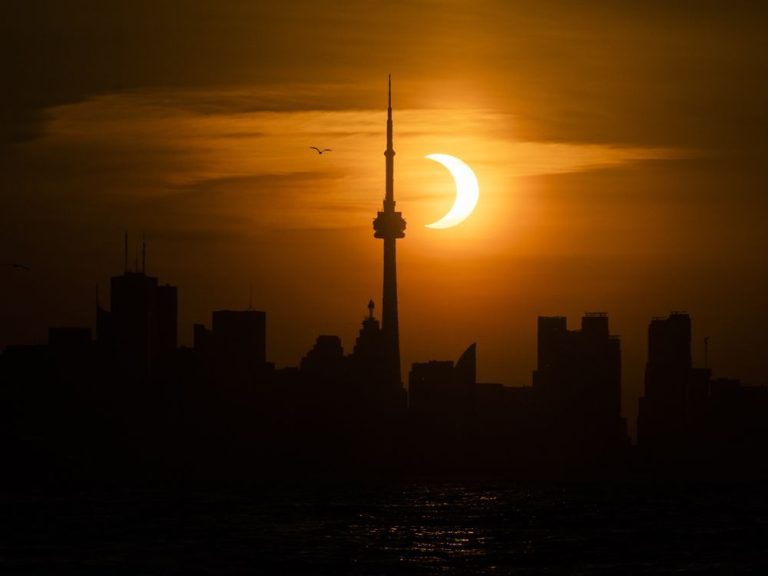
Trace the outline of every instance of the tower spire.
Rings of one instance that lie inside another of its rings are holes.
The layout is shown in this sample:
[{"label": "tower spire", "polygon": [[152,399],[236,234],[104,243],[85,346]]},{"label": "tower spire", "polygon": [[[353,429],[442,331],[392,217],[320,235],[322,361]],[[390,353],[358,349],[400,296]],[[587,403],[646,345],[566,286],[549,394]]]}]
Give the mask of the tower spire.
[{"label": "tower spire", "polygon": [[392,110],[392,102],[391,79],[391,73],[388,78],[388,105],[387,128],[387,150],[394,153],[393,146],[393,133]]},{"label": "tower spire", "polygon": [[387,121],[387,147],[385,151],[386,163],[386,183],[384,207],[385,210],[390,209],[394,211],[395,206],[393,186],[394,159],[395,153],[393,146],[393,130],[392,107],[391,82],[391,73],[388,78],[388,98]]}]

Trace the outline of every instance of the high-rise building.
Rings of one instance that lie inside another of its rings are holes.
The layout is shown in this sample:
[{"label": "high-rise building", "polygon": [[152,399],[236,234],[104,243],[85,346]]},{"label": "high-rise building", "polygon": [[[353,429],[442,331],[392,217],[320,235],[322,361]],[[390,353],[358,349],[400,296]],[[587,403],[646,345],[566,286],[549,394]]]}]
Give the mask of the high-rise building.
[{"label": "high-rise building", "polygon": [[123,275],[111,277],[111,311],[114,344],[119,366],[123,373],[142,379],[149,377],[153,351],[156,321],[156,297],[158,280],[141,272],[126,271]]},{"label": "high-rise building", "polygon": [[388,376],[394,384],[402,387],[400,355],[396,263],[396,240],[405,237],[406,222],[401,213],[395,210],[396,203],[394,199],[393,183],[394,161],[392,108],[391,89],[391,78],[390,76],[388,94],[387,131],[387,147],[384,154],[386,159],[385,196],[383,203],[383,210],[379,211],[373,223],[375,238],[384,239],[384,249],[382,316],[382,330],[386,351]]},{"label": "high-rise building", "polygon": [[610,335],[607,315],[603,313],[587,313],[582,319],[581,330],[568,330],[565,317],[539,317],[538,322],[538,365],[533,374],[533,389],[540,418],[541,432],[544,440],[561,447],[570,446],[577,451],[598,456],[611,456],[628,442],[625,419],[621,415],[621,355],[619,338]]},{"label": "high-rise building", "polygon": [[670,454],[684,452],[690,428],[692,401],[697,396],[706,397],[709,374],[707,370],[692,369],[691,348],[691,320],[689,314],[682,312],[674,312],[665,318],[653,318],[648,329],[648,356],[646,365],[644,394],[639,401],[638,426],[638,442],[641,447]]},{"label": "high-rise building", "polygon": [[167,285],[163,286],[158,285],[158,279],[147,275],[143,272],[127,272],[111,279],[111,327],[115,350],[120,366],[131,374],[139,378],[150,377],[152,362],[162,355],[170,353],[176,348],[177,312],[176,287]]},{"label": "high-rise building", "polygon": [[650,462],[672,471],[687,471],[694,470],[738,475],[740,470],[766,470],[762,447],[768,437],[768,425],[765,416],[768,405],[768,387],[742,385],[738,380],[723,378],[712,379],[710,369],[693,367],[691,349],[691,319],[686,312],[674,312],[665,318],[654,318],[648,328],[648,358],[646,366],[644,395],[639,399],[638,424],[638,445],[643,455]]},{"label": "high-rise building", "polygon": [[132,271],[128,269],[128,251],[126,234],[125,265],[123,275],[111,277],[110,312],[97,308],[97,335],[100,349],[113,357],[122,377],[137,382],[151,378],[153,364],[161,357],[171,354],[177,348],[177,287],[169,285],[159,285],[157,278],[147,275],[145,271],[145,260],[143,256],[141,269]]},{"label": "high-rise building", "polygon": [[413,363],[409,376],[410,408],[417,418],[446,417],[456,421],[459,417],[463,417],[471,407],[476,389],[476,344],[472,343],[462,354],[456,363],[449,361],[432,361],[421,363]]}]

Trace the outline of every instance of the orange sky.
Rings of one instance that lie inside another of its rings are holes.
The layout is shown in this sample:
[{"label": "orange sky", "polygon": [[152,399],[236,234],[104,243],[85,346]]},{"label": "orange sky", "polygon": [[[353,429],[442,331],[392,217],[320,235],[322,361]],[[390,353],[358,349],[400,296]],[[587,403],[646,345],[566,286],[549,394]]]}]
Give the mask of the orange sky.
[{"label": "orange sky", "polygon": [[[574,328],[584,311],[608,311],[613,332],[623,335],[625,411],[632,418],[641,384],[647,322],[653,316],[684,308],[693,315],[695,360],[702,361],[702,338],[708,335],[714,372],[764,384],[768,375],[765,247],[768,133],[768,52],[763,31],[766,13],[745,3],[685,2],[619,6],[615,3],[448,1],[230,3],[167,0],[140,7],[133,2],[18,3],[0,25],[9,89],[2,95],[0,251],[2,262],[29,262],[31,274],[1,270],[0,343],[43,341],[47,325],[93,324],[96,283],[105,301],[109,276],[121,270],[123,229],[149,239],[149,271],[180,287],[180,337],[189,344],[192,322],[206,322],[212,309],[245,307],[252,283],[254,306],[268,311],[268,354],[279,365],[295,365],[319,333],[339,333],[349,351],[369,298],[380,299],[381,246],[372,236],[371,222],[383,199],[386,76],[393,73],[395,117],[395,195],[409,228],[398,248],[403,362],[456,358],[469,343],[478,341],[480,379],[527,386],[535,361],[535,324],[537,315],[568,315]],[[437,152],[459,156],[474,168],[481,186],[476,214],[459,227],[443,231],[424,228],[449,208],[454,188],[446,171],[422,156]],[[333,153],[317,157],[310,145],[333,147]]]}]

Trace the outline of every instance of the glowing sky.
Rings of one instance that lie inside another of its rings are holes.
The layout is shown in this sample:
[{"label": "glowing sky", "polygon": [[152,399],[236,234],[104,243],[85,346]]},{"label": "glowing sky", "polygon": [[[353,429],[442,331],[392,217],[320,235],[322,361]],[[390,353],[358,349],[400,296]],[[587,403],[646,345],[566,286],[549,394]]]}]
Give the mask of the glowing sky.
[{"label": "glowing sky", "polygon": [[[0,122],[1,191],[0,260],[30,263],[32,274],[1,270],[0,343],[44,341],[47,325],[93,324],[96,283],[105,302],[109,276],[121,271],[123,230],[149,238],[149,271],[180,287],[180,339],[189,344],[192,322],[206,322],[212,309],[246,307],[251,284],[254,306],[268,311],[268,355],[280,365],[295,365],[319,333],[339,333],[349,351],[369,298],[380,299],[381,245],[372,238],[371,222],[384,194],[386,77],[393,73],[395,117],[395,195],[409,226],[398,248],[403,362],[455,358],[471,342],[478,341],[480,380],[527,385],[535,362],[535,324],[537,315],[569,315],[572,327],[584,311],[608,311],[613,332],[623,335],[625,411],[632,418],[641,384],[646,329],[650,317],[685,308],[694,318],[694,358],[701,364],[703,337],[708,335],[714,372],[765,384],[768,313],[765,305],[768,190],[768,51],[765,38],[766,9],[739,2],[618,3],[405,1],[377,2],[214,2],[167,0],[156,2],[16,2],[0,24],[5,75]],[[443,168],[423,157],[436,152],[455,155],[471,165],[480,181],[481,199],[474,214],[459,227],[441,232],[423,227],[443,215],[453,202],[453,184]],[[308,147],[313,145],[334,149],[320,157]]]}]

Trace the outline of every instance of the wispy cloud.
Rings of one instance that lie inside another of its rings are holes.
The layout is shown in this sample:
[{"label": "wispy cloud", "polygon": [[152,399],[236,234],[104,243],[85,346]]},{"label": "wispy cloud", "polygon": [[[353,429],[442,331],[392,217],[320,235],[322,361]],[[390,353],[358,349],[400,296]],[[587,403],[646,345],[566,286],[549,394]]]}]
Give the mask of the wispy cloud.
[{"label": "wispy cloud", "polygon": [[[57,161],[57,187],[70,189],[78,196],[96,195],[117,202],[177,207],[175,222],[205,219],[207,227],[220,218],[219,226],[313,227],[347,227],[353,222],[367,223],[383,195],[384,110],[250,110],[243,102],[258,102],[259,90],[207,92],[140,92],[105,95],[51,110],[51,119],[45,138],[25,145],[31,155],[77,159],[73,165]],[[513,114],[484,109],[395,110],[398,198],[415,222],[428,221],[434,209],[452,195],[450,179],[438,167],[422,159],[427,153],[440,152],[458,155],[474,167],[480,179],[485,203],[493,205],[516,180],[531,176],[576,172],[652,159],[674,159],[691,153],[675,149],[525,141],[515,139]],[[314,145],[333,148],[321,157],[309,148]]]}]

